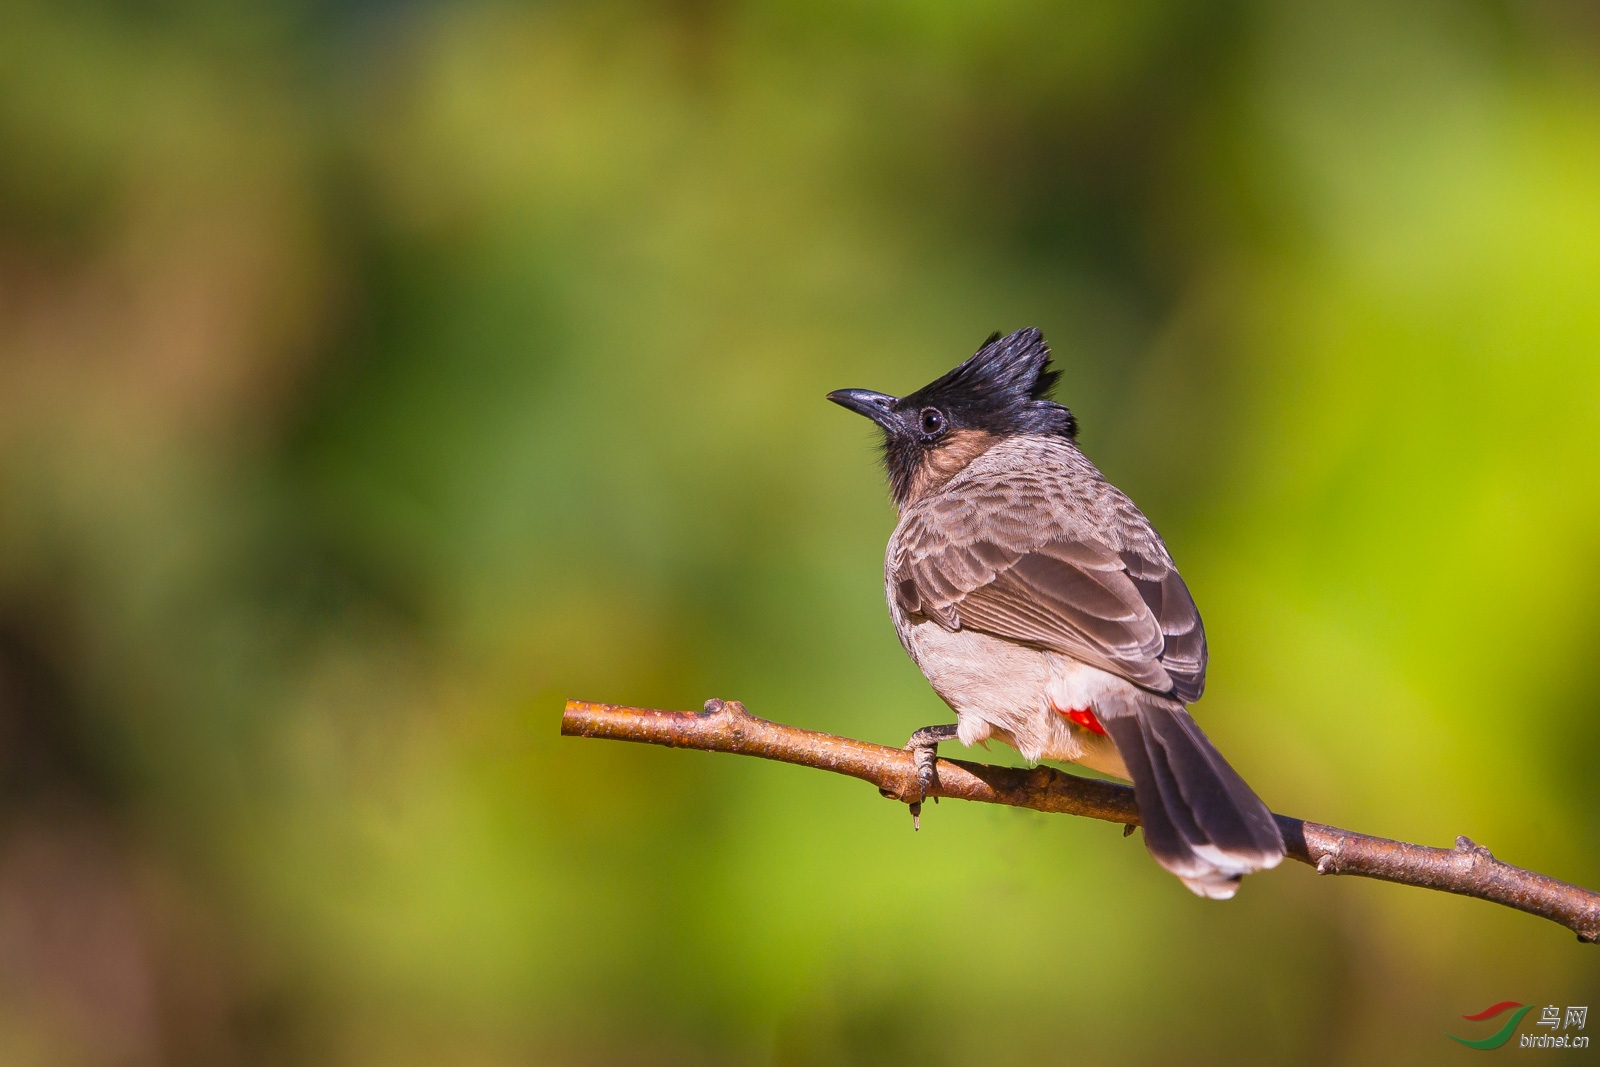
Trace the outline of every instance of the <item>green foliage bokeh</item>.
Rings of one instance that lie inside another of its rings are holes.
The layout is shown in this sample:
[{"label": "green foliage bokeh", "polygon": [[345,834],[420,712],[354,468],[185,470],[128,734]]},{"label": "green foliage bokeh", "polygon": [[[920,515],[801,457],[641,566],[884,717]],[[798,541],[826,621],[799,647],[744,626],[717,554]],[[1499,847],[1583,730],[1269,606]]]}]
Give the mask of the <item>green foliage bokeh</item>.
[{"label": "green foliage bokeh", "polygon": [[564,696],[678,708],[735,696],[764,717],[888,743],[949,715],[900,651],[882,605],[881,550],[893,522],[869,426],[822,401],[830,388],[914,389],[971,352],[989,331],[1038,324],[1052,343],[1087,451],[1163,530],[1207,620],[1213,667],[1197,718],[1275,810],[1430,844],[1469,834],[1512,863],[1600,885],[1599,709],[1591,675],[1600,614],[1600,31],[1582,5],[1001,3],[21,3],[0,6],[0,1043],[8,1063],[521,1063],[1424,1062],[1464,1053],[1441,1034],[1487,1003],[1600,1001],[1600,955],[1557,926],[1477,902],[1284,867],[1221,905],[1194,899],[1113,826],[953,803],[928,811],[922,833],[860,783],[750,760],[557,738]]}]

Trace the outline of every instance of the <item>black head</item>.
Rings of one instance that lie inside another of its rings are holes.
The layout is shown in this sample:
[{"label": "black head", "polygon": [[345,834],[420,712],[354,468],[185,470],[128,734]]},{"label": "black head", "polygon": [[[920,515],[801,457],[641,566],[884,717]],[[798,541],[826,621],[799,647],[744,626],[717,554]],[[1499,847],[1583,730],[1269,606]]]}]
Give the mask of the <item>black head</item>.
[{"label": "black head", "polygon": [[838,390],[827,398],[874,420],[885,433],[885,459],[895,500],[902,505],[920,487],[949,477],[999,439],[1021,434],[1055,435],[1073,439],[1077,431],[1076,419],[1066,407],[1045,398],[1060,374],[1051,368],[1049,350],[1038,329],[1028,328],[1004,337],[993,334],[973,356],[933,382],[901,398],[861,389]]}]

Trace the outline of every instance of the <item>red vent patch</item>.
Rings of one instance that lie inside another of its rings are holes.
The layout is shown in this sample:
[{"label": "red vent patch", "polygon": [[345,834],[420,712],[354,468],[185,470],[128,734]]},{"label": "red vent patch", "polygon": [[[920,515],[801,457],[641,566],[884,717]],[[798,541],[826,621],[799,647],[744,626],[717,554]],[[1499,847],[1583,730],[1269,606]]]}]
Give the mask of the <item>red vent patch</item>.
[{"label": "red vent patch", "polygon": [[1075,708],[1064,710],[1056,709],[1068,720],[1098,735],[1107,736],[1107,732],[1101,722],[1089,708]]}]

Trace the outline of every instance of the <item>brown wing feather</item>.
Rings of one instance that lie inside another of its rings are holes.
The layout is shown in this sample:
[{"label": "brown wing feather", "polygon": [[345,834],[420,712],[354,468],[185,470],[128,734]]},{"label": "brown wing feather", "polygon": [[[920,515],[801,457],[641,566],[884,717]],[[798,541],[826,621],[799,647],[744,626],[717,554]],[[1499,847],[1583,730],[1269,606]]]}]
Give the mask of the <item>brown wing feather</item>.
[{"label": "brown wing feather", "polygon": [[1203,627],[1195,603],[1153,529],[1119,493],[1118,527],[1103,538],[1080,527],[1058,502],[1051,507],[1039,485],[1012,481],[989,488],[971,486],[909,516],[896,536],[896,554],[891,559],[891,586],[902,610],[933,619],[948,630],[967,627],[1064,653],[1154,691],[1171,694],[1188,704],[1203,692],[1207,654]]}]

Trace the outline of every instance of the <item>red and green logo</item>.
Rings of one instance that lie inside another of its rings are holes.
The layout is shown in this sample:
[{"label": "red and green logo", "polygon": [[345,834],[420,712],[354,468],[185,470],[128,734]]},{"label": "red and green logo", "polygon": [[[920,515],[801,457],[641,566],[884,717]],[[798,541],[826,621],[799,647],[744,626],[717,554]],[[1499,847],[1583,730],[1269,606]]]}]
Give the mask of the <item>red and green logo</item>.
[{"label": "red and green logo", "polygon": [[1525,1005],[1512,1001],[1504,1001],[1495,1004],[1477,1013],[1462,1016],[1466,1020],[1479,1022],[1495,1018],[1508,1011],[1513,1012],[1505,1023],[1493,1034],[1485,1038],[1473,1040],[1446,1033],[1446,1036],[1459,1043],[1468,1047],[1481,1050],[1491,1050],[1500,1047],[1508,1042],[1525,1014],[1532,1009],[1532,1005]]}]

